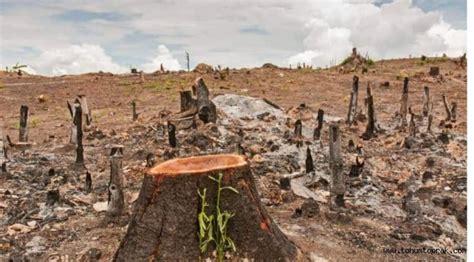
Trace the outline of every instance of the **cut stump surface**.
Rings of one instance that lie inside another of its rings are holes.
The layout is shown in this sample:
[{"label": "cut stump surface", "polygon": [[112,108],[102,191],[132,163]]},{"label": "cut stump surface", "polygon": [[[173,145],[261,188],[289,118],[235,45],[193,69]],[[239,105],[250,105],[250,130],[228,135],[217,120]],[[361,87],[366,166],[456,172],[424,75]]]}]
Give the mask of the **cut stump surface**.
[{"label": "cut stump surface", "polygon": [[205,209],[208,214],[215,214],[215,209],[217,193],[217,183],[207,177],[222,174],[222,186],[231,186],[238,190],[238,194],[225,189],[221,193],[220,210],[236,214],[229,221],[226,234],[231,237],[236,247],[236,252],[232,254],[232,259],[239,258],[248,258],[257,261],[299,261],[302,255],[296,245],[287,238],[273,221],[261,204],[251,171],[244,156],[227,154],[228,155],[213,155],[174,159],[155,166],[146,172],[143,184],[126,235],[122,241],[115,255],[115,261],[148,261],[152,260],[163,261],[196,261],[200,258],[211,257],[215,247],[212,243],[205,254],[201,254],[199,248],[199,225],[197,217],[201,209],[201,200],[198,194],[198,190],[207,189],[206,201],[211,205]]}]

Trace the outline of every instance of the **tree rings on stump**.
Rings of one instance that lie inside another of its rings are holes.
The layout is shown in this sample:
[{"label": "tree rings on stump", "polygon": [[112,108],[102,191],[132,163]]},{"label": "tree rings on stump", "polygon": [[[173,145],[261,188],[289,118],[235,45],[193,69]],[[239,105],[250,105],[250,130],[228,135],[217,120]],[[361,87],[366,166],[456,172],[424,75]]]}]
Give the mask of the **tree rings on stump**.
[{"label": "tree rings on stump", "polygon": [[197,192],[207,188],[206,201],[209,205],[206,209],[207,215],[216,214],[217,183],[208,176],[218,177],[222,173],[222,187],[230,186],[236,189],[238,193],[227,190],[221,191],[220,202],[220,210],[236,214],[229,221],[227,227],[227,234],[233,241],[236,247],[236,252],[231,253],[232,259],[247,258],[257,261],[296,261],[301,260],[301,251],[280,230],[261,204],[251,171],[247,162],[243,156],[229,154],[192,157],[170,160],[155,166],[146,172],[141,190],[127,232],[115,254],[114,261],[196,261],[211,257],[216,245],[210,243],[205,254],[200,253],[198,236],[199,230],[198,215],[201,210],[201,199]]}]

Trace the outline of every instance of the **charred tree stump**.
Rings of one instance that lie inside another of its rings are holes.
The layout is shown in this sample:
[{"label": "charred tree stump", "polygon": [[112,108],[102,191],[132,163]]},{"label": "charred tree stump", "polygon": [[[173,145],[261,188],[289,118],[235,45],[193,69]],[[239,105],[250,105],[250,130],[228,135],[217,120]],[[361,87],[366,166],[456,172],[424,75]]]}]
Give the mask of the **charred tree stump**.
[{"label": "charred tree stump", "polygon": [[92,191],[92,179],[91,175],[87,170],[86,174],[85,185],[85,190],[88,194],[89,193]]},{"label": "charred tree stump", "polygon": [[423,105],[423,117],[428,117],[430,112],[431,99],[430,96],[430,90],[428,86],[425,86],[424,88]]},{"label": "charred tree stump", "polygon": [[332,176],[330,190],[330,206],[331,208],[344,206],[345,182],[345,178],[343,172],[343,162],[341,150],[341,139],[339,126],[335,124],[331,124],[329,128],[329,164]]},{"label": "charred tree stump", "polygon": [[309,147],[307,147],[306,154],[305,166],[306,174],[308,174],[315,171],[313,160],[311,153],[311,151]]},{"label": "charred tree stump", "polygon": [[20,115],[19,134],[19,142],[28,142],[28,106],[24,105],[21,105],[20,110]]},{"label": "charred tree stump", "polygon": [[317,125],[315,129],[314,130],[313,135],[313,139],[315,140],[319,140],[321,136],[321,132],[323,125],[324,113],[325,112],[321,109],[318,110],[317,119]]},{"label": "charred tree stump", "polygon": [[138,115],[136,109],[136,102],[134,99],[131,104],[132,106],[132,120],[135,121],[138,119]]},{"label": "charred tree stump", "polygon": [[92,117],[90,108],[88,106],[87,99],[85,95],[78,95],[78,99],[80,104],[81,104],[82,112],[86,117],[86,126],[90,126],[92,121]]},{"label": "charred tree stump", "polygon": [[400,110],[401,121],[400,125],[401,127],[405,127],[407,124],[408,104],[408,85],[409,81],[408,77],[405,77],[404,80],[403,90],[402,94]]},{"label": "charred tree stump", "polygon": [[416,135],[416,127],[414,119],[414,114],[412,113],[410,113],[410,119],[409,130],[409,134],[413,139]]},{"label": "charred tree stump", "polygon": [[431,130],[433,118],[432,114],[429,114],[428,118],[427,131],[427,132],[431,132]]},{"label": "charred tree stump", "polygon": [[451,122],[456,122],[457,115],[456,112],[457,108],[457,104],[456,102],[452,102],[451,105]]},{"label": "charred tree stump", "polygon": [[[203,208],[207,214],[215,214],[217,203],[222,212],[226,211],[234,214],[226,226],[226,235],[232,239],[236,247],[236,252],[231,253],[234,260],[245,258],[257,261],[298,261],[302,259],[301,252],[280,230],[269,215],[260,201],[251,170],[244,156],[234,155],[228,155],[211,155],[176,159],[165,162],[154,167],[146,172],[140,193],[128,227],[127,232],[115,254],[114,261],[203,261],[211,257],[215,247],[213,243],[209,244],[205,253],[201,254],[200,249],[198,216],[202,209],[202,200],[198,192],[206,191],[205,199],[208,205]],[[218,202],[217,197],[217,183],[208,177],[218,177],[222,173],[222,187],[227,186],[233,187],[238,193],[227,190],[222,191]]]},{"label": "charred tree stump", "polygon": [[114,145],[111,150],[110,159],[110,178],[108,188],[108,200],[107,215],[110,217],[120,217],[123,212],[125,204],[124,203],[123,186],[122,167],[123,149],[123,145]]},{"label": "charred tree stump", "polygon": [[180,111],[183,112],[193,108],[194,107],[196,102],[195,101],[192,96],[192,91],[186,90],[188,91],[180,91],[180,103],[181,101],[180,107]]},{"label": "charred tree stump", "polygon": [[3,137],[2,129],[0,126],[0,159],[1,171],[0,173],[5,173],[7,172],[6,165],[7,154],[6,149],[5,142],[4,144]]},{"label": "charred tree stump", "polygon": [[[78,138],[76,122],[76,117],[77,113],[76,110],[79,106],[80,108],[80,100],[78,99],[76,99],[72,105],[67,100],[67,104],[72,120],[70,138],[70,143],[73,144],[77,144]],[[81,113],[82,115],[82,111],[81,109]]]},{"label": "charred tree stump", "polygon": [[365,133],[362,136],[363,140],[367,140],[371,138],[375,135],[376,127],[376,121],[375,116],[374,105],[373,96],[372,96],[370,87],[367,87],[367,99],[366,97],[367,107],[368,121]]},{"label": "charred tree stump", "polygon": [[168,137],[169,145],[173,148],[175,148],[177,146],[176,135],[176,128],[172,123],[168,123],[167,128],[168,126]]},{"label": "charred tree stump", "polygon": [[75,111],[74,124],[76,127],[77,140],[76,151],[76,160],[75,164],[79,167],[83,167],[84,165],[84,157],[83,140],[82,119],[82,109],[80,104],[76,102],[75,107]]},{"label": "charred tree stump", "polygon": [[209,91],[202,78],[200,76],[195,82],[193,86],[196,91],[197,100],[196,103],[199,119],[205,123],[213,122],[214,124],[217,120],[217,112],[215,104],[209,99]]},{"label": "charred tree stump", "polygon": [[440,70],[439,67],[430,67],[429,75],[433,77],[435,77],[439,75],[440,74]]},{"label": "charred tree stump", "polygon": [[302,126],[302,122],[299,118],[295,123],[294,138],[295,143],[298,148],[302,146],[303,144]]},{"label": "charred tree stump", "polygon": [[442,96],[443,102],[445,109],[446,113],[446,117],[445,121],[447,122],[448,121],[455,122],[456,120],[456,114],[457,104],[456,102],[452,102],[450,107],[447,99],[445,95],[443,94]]},{"label": "charred tree stump", "polygon": [[350,101],[348,114],[346,122],[350,126],[354,123],[357,112],[358,88],[359,90],[359,79],[356,75],[355,77],[354,75],[353,80],[351,95]]}]

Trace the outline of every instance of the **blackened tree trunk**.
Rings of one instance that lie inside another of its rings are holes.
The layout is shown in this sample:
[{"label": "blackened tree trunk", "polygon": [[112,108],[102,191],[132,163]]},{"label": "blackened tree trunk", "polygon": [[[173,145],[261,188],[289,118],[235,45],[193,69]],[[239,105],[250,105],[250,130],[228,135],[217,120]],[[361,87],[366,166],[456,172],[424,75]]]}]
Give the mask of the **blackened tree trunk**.
[{"label": "blackened tree trunk", "polygon": [[132,106],[132,120],[135,121],[138,119],[138,115],[136,109],[136,102],[134,99],[131,104]]},{"label": "blackened tree trunk", "polygon": [[351,95],[347,120],[346,119],[347,124],[352,125],[355,120],[356,115],[357,111],[358,90],[359,86],[359,79],[356,75],[355,77],[354,75],[353,80]]},{"label": "blackened tree trunk", "polygon": [[302,129],[302,122],[299,118],[295,123],[294,137],[294,141],[296,144],[296,145],[298,148],[302,146],[304,138],[303,140]]},{"label": "blackened tree trunk", "polygon": [[180,91],[180,103],[181,101],[180,107],[180,111],[183,112],[184,112],[194,107],[196,102],[195,101],[192,96],[192,91],[188,90],[186,91]]},{"label": "blackened tree trunk", "polygon": [[197,100],[196,102],[199,119],[205,123],[211,122],[215,123],[217,120],[217,113],[215,104],[210,100],[209,95],[209,91],[202,78],[200,76],[195,82],[193,86],[196,91]]},{"label": "blackened tree trunk", "polygon": [[344,206],[345,183],[345,179],[343,171],[343,162],[341,150],[341,138],[339,126],[336,124],[332,124],[329,128],[329,164],[332,176],[330,190],[330,206],[331,208]]},{"label": "blackened tree trunk", "polygon": [[321,132],[323,125],[324,115],[324,111],[321,109],[318,110],[317,119],[317,125],[315,129],[314,128],[313,139],[315,140],[319,140],[321,136]]},{"label": "blackened tree trunk", "polygon": [[[3,165],[6,161],[7,157],[6,148],[4,141],[3,132],[1,125],[0,127],[0,166],[1,164],[3,168]],[[6,169],[6,164],[5,167]]]},{"label": "blackened tree trunk", "polygon": [[167,127],[168,131],[168,137],[169,145],[173,148],[175,148],[177,146],[176,133],[176,126],[169,122],[168,123]]},{"label": "blackened tree trunk", "polygon": [[400,126],[404,128],[407,124],[408,104],[408,84],[409,80],[408,77],[405,77],[404,82],[402,95],[401,102],[400,110],[401,122]]},{"label": "blackened tree trunk", "polygon": [[21,105],[20,111],[20,115],[19,134],[19,142],[28,142],[28,106],[24,105]]},{"label": "blackened tree trunk", "polygon": [[110,178],[108,188],[108,205],[107,214],[111,217],[120,217],[123,212],[124,206],[123,182],[122,171],[123,145],[114,145],[111,150],[110,159]]},{"label": "blackened tree trunk", "polygon": [[[222,212],[226,211],[235,214],[227,223],[227,234],[233,241],[236,247],[236,252],[231,255],[236,261],[244,258],[257,261],[300,261],[302,256],[299,250],[280,230],[269,215],[260,201],[253,177],[249,165],[243,156],[237,155],[210,155],[204,156],[176,159],[165,162],[154,167],[147,171],[127,232],[115,254],[114,261],[199,261],[211,257],[215,247],[211,243],[203,255],[200,251],[198,214],[201,210],[201,199],[197,192],[206,189],[206,201],[209,205],[204,209],[208,215],[216,213],[216,207],[218,202]],[[221,192],[220,201],[217,201],[217,183],[208,177],[217,177],[222,174],[222,186],[230,186],[236,189],[238,193],[225,190]]]},{"label": "blackened tree trunk", "polygon": [[76,160],[75,164],[79,167],[83,167],[84,165],[84,156],[83,141],[82,120],[82,109],[80,104],[79,103],[75,103],[75,109],[74,124],[76,127],[77,142],[76,149]]}]

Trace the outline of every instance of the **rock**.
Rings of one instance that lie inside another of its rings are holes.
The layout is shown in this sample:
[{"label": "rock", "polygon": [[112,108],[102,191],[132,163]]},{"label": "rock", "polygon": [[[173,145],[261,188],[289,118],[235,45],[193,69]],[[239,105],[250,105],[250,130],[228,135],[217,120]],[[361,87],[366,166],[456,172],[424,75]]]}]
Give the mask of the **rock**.
[{"label": "rock", "polygon": [[294,194],[304,198],[311,198],[321,203],[325,203],[327,202],[326,198],[327,197],[322,194],[321,195],[321,191],[318,191],[319,194],[317,194],[311,190],[304,186],[304,179],[305,178],[302,177],[294,179],[290,180],[291,188]]},{"label": "rock", "polygon": [[42,253],[46,249],[44,245],[46,241],[46,239],[40,236],[35,236],[25,245],[26,249],[26,254],[28,255]]},{"label": "rock", "polygon": [[105,202],[97,202],[93,205],[93,209],[97,212],[102,212],[107,210],[107,205],[108,207],[107,201],[103,201]]},{"label": "rock", "polygon": [[212,99],[216,106],[218,108],[231,118],[240,120],[243,117],[247,117],[256,118],[260,115],[267,113],[273,115],[278,119],[284,119],[285,114],[282,110],[277,109],[263,100],[258,98],[243,96],[232,94],[227,94],[223,95],[219,95]]},{"label": "rock", "polygon": [[313,262],[327,262],[328,260],[320,256],[314,252],[311,252],[309,256],[310,261]]}]

